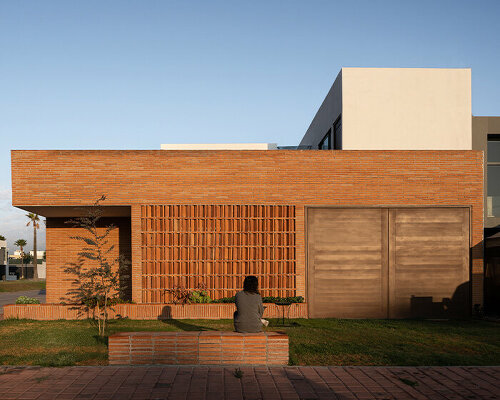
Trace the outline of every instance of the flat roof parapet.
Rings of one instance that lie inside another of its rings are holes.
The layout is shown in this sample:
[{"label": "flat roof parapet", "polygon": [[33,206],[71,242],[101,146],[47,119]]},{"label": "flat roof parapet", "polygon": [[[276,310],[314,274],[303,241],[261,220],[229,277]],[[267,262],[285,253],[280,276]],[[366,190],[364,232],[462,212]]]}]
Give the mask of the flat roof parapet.
[{"label": "flat roof parapet", "polygon": [[210,143],[208,144],[161,144],[161,149],[164,150],[277,150],[277,143]]}]

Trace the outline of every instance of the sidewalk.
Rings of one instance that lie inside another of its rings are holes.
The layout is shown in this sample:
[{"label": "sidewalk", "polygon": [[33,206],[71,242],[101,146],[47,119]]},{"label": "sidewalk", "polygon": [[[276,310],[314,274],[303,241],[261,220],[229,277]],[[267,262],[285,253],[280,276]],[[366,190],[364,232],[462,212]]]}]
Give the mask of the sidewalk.
[{"label": "sidewalk", "polygon": [[243,376],[240,380],[233,375],[234,368],[212,367],[141,366],[135,367],[77,367],[55,368],[25,367],[0,367],[0,399],[6,399],[184,399],[188,400],[207,399],[220,400],[255,399],[398,399],[500,399],[500,367],[283,367],[242,367]]}]

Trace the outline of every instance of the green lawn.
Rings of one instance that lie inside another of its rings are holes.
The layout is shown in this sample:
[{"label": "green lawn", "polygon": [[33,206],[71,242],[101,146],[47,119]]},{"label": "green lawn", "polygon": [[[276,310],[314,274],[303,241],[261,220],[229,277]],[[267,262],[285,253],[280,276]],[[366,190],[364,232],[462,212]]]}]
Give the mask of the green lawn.
[{"label": "green lawn", "polygon": [[0,281],[0,292],[13,292],[29,290],[40,290],[46,288],[46,280],[22,280],[12,281]]},{"label": "green lawn", "polygon": [[[292,365],[500,365],[500,327],[498,323],[474,320],[441,322],[409,320],[341,320],[297,319],[291,321],[291,327],[281,328],[274,319],[266,330],[285,330],[290,338],[290,360]],[[96,328],[88,321],[52,321],[6,320],[0,322],[0,364],[60,366],[65,365],[107,365],[107,346],[96,336]],[[136,331],[223,330],[232,330],[232,320],[186,320],[152,321],[119,320],[111,322],[109,332]]]}]

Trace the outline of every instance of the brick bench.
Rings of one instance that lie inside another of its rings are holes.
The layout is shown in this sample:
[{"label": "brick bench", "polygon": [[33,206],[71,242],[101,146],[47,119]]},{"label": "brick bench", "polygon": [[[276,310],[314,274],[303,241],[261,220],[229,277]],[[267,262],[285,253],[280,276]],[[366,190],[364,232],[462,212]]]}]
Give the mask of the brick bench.
[{"label": "brick bench", "polygon": [[154,364],[221,365],[288,365],[289,340],[286,334],[271,332],[256,333],[252,334],[231,332],[197,331],[193,332],[132,332],[118,333],[109,337],[109,365]]}]

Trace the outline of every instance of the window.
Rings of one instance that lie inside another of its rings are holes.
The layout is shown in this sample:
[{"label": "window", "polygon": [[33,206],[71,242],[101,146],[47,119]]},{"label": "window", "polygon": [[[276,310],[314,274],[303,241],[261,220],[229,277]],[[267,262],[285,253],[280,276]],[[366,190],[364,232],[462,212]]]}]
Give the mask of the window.
[{"label": "window", "polygon": [[487,217],[500,217],[500,134],[488,134],[487,151]]},{"label": "window", "polygon": [[338,150],[342,149],[342,128],[341,115],[335,121],[332,127],[328,131],[318,145],[318,149],[323,150],[330,149],[334,149]]},{"label": "window", "polygon": [[327,133],[324,137],[319,144],[318,149],[323,150],[330,149],[332,148],[331,143],[331,129],[329,129]]},{"label": "window", "polygon": [[341,116],[339,116],[337,120],[335,122],[333,127],[334,129],[334,144],[333,148],[336,150],[341,150],[342,148],[342,123]]}]

